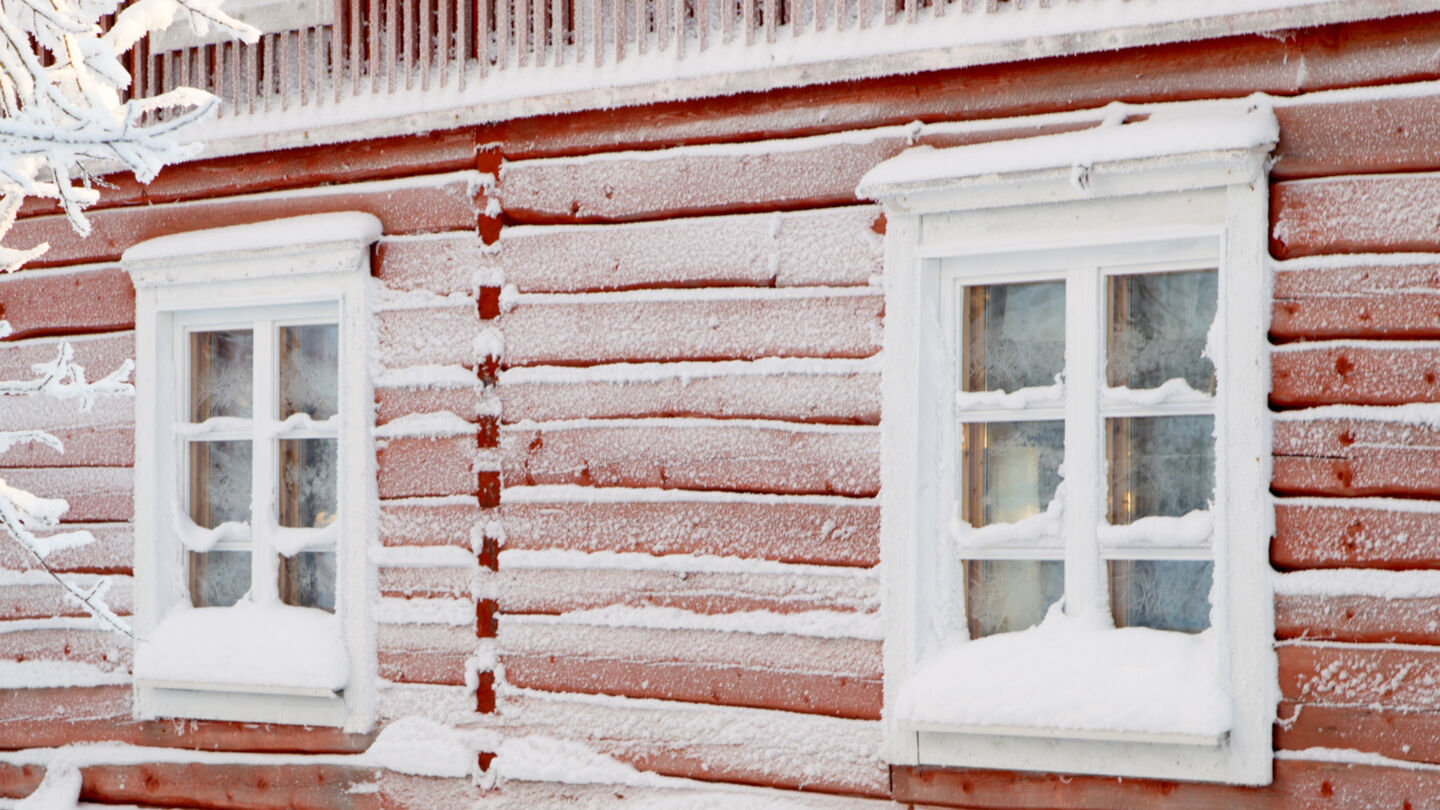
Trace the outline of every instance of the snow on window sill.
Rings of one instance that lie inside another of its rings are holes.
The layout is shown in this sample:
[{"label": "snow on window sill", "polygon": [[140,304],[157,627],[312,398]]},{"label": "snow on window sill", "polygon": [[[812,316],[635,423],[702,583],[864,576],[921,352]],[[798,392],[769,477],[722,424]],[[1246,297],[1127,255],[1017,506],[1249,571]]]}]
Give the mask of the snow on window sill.
[{"label": "snow on window sill", "polygon": [[895,704],[896,720],[911,730],[1015,736],[1219,745],[1233,724],[1230,698],[1220,680],[1214,631],[1190,634],[1141,628],[1101,628],[1054,610],[1039,627],[957,643],[931,656],[902,687]]},{"label": "snow on window sill", "polygon": [[208,608],[176,607],[136,649],[134,663],[134,678],[157,686],[222,691],[308,695],[333,695],[346,687],[350,666],[337,616],[315,609],[276,604],[260,605],[243,601],[232,607]]}]

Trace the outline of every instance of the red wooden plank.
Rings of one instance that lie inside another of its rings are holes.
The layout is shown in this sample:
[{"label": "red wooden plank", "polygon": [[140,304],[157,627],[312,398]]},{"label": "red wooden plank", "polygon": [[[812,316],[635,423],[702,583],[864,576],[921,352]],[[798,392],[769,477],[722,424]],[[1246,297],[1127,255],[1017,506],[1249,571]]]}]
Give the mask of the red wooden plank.
[{"label": "red wooden plank", "polygon": [[66,499],[70,506],[60,519],[66,523],[107,522],[125,522],[133,519],[133,471],[127,467],[89,467],[85,468],[20,468],[7,470],[4,477],[8,484],[46,497]]},{"label": "red wooden plank", "polygon": [[1413,402],[1440,402],[1440,348],[1418,347],[1329,346],[1321,344],[1310,348],[1277,352],[1272,355],[1272,381],[1271,404],[1280,407],[1309,407],[1328,404],[1397,405]]},{"label": "red wooden plank", "polygon": [[1410,644],[1440,644],[1440,597],[1404,598],[1373,596],[1335,596],[1277,595],[1276,600],[1276,637],[1282,639],[1301,639],[1355,642],[1396,642]]},{"label": "red wooden plank", "polygon": [[708,214],[750,212],[854,204],[856,184],[871,167],[912,145],[908,136],[891,131],[866,141],[851,143],[820,142],[775,150],[762,144],[750,149],[720,152],[680,150],[669,154],[577,160],[539,160],[508,163],[501,176],[500,192],[507,220],[514,223],[617,222]]},{"label": "red wooden plank", "polygon": [[383,424],[407,415],[432,413],[448,411],[470,421],[477,421],[480,417],[481,396],[476,389],[479,384],[478,378],[473,387],[387,388],[377,387],[375,391],[376,409],[376,424]]},{"label": "red wooden plank", "polygon": [[475,654],[475,634],[473,628],[440,627],[416,625],[382,625],[378,629],[378,670],[380,677],[392,682],[437,684],[461,686],[465,684],[466,661]]},{"label": "red wooden plank", "polygon": [[398,501],[388,501],[380,504],[380,539],[384,546],[418,546],[449,545],[469,548],[471,543],[471,531],[477,525],[483,524],[484,518],[476,503],[460,504],[433,504]]},{"label": "red wooden plank", "polygon": [[461,365],[472,368],[476,363],[475,339],[480,333],[481,325],[476,308],[472,306],[448,306],[444,307],[384,310],[377,314],[379,356],[387,368],[400,369],[418,365]]},{"label": "red wooden plank", "polygon": [[[47,431],[63,443],[64,453],[43,444],[35,443],[14,446],[0,455],[0,469],[15,468],[133,467],[135,442],[133,427],[113,425],[69,428],[51,428]],[[40,407],[54,408],[52,404],[47,403]]]},{"label": "red wooden plank", "polygon": [[342,185],[322,187],[310,193],[283,196],[233,197],[167,205],[110,208],[88,215],[94,230],[84,239],[74,233],[63,215],[41,216],[18,221],[7,238],[18,248],[49,241],[50,251],[29,265],[33,267],[117,260],[125,249],[146,239],[177,233],[334,211],[364,211],[379,216],[386,234],[463,230],[473,227],[475,213],[468,183],[464,179],[428,186],[408,183],[390,187],[371,185],[358,188]]},{"label": "red wooden plank", "polygon": [[[45,564],[53,570],[66,573],[131,574],[134,542],[133,526],[123,523],[102,523],[65,526],[64,531],[79,529],[89,530],[95,539],[93,543],[53,552],[45,558]],[[39,570],[39,563],[17,543],[0,543],[0,568],[11,570]],[[51,532],[36,532],[42,536]]]},{"label": "red wooden plank", "polygon": [[1286,105],[1274,109],[1280,124],[1280,140],[1276,150],[1277,160],[1271,171],[1272,177],[1280,179],[1388,172],[1430,171],[1440,167],[1440,99],[1416,97]]},{"label": "red wooden plank", "polygon": [[1399,339],[1440,337],[1440,264],[1420,264],[1385,267],[1358,263],[1352,267],[1278,271],[1275,276],[1270,334],[1281,340],[1340,338]]},{"label": "red wooden plank", "polygon": [[771,375],[727,375],[630,382],[536,383],[502,384],[499,390],[504,421],[534,420],[538,421],[581,418],[672,417],[751,418],[838,424],[878,424],[880,413],[879,374],[775,374]]},{"label": "red wooden plank", "polygon": [[1340,644],[1289,644],[1278,645],[1280,689],[1284,699],[1306,704],[1434,711],[1440,710],[1440,695],[1433,686],[1440,681],[1440,649],[1416,646],[1363,646]]},{"label": "red wooden plank", "polygon": [[[87,336],[67,341],[74,350],[74,360],[85,368],[89,379],[98,379],[118,369],[125,359],[134,359],[134,340],[132,332],[123,334]],[[39,339],[26,341],[0,341],[0,379],[13,380],[33,379],[34,375],[32,368],[35,364],[52,362],[57,358],[59,339]]]},{"label": "red wooden plank", "polygon": [[873,495],[879,490],[878,435],[872,432],[793,431],[740,424],[685,426],[668,421],[655,425],[561,429],[513,429],[501,435],[504,480],[510,484],[561,484],[865,496]]},{"label": "red wooden plank", "polygon": [[632,300],[542,304],[518,307],[503,317],[506,366],[545,364],[583,365],[625,361],[748,359],[771,356],[866,357],[879,351],[884,302],[882,296],[864,296],[699,300]]},{"label": "red wooden plank", "polygon": [[605,551],[662,554],[694,554],[756,558],[785,562],[869,567],[878,563],[879,507],[872,501],[857,500],[853,503],[782,503],[673,501],[616,503],[507,503],[500,509],[506,532],[506,549],[562,548],[591,552]]},{"label": "red wooden plank", "polygon": [[[69,591],[58,583],[52,581],[41,584],[12,584],[0,586],[0,620],[35,619],[62,616],[81,617],[90,615],[86,609],[69,596]],[[110,583],[110,588],[105,597],[105,602],[118,616],[129,616],[133,610],[133,588],[129,576],[114,575],[107,578]]]},{"label": "red wooden plank", "polygon": [[1282,504],[1276,506],[1276,532],[1271,551],[1272,563],[1280,569],[1354,567],[1407,569],[1412,568],[1440,568],[1440,512],[1402,511],[1332,505]]},{"label": "red wooden plank", "polygon": [[769,574],[731,574],[684,572],[683,576],[673,571],[637,571],[590,567],[575,569],[506,568],[499,572],[499,607],[504,614],[532,613],[555,614],[617,606],[674,608],[706,616],[753,611],[764,611],[779,614],[813,611],[851,612],[857,620],[872,619],[879,606],[878,585],[872,580],[846,576],[828,576],[805,573]]},{"label": "red wooden plank", "polygon": [[873,229],[880,212],[875,206],[854,206],[779,214],[767,213],[688,218],[619,225],[523,229],[506,233],[500,244],[506,279],[522,292],[573,292],[661,287],[730,286],[863,285],[882,270],[882,238]]},{"label": "red wooden plank", "polygon": [[476,442],[474,435],[443,438],[403,438],[383,440],[378,449],[378,489],[381,498],[393,498],[474,494],[476,486],[473,470]]},{"label": "red wooden plank", "polygon": [[1325,748],[1362,751],[1404,761],[1432,763],[1440,762],[1440,713],[1385,710],[1366,707],[1341,707],[1284,703],[1277,713],[1282,720],[1276,724],[1275,737],[1276,748],[1282,750],[1303,750],[1307,748]]},{"label": "red wooden plank", "polygon": [[375,275],[393,289],[407,290],[422,289],[439,294],[472,293],[475,286],[473,274],[478,268],[499,267],[499,253],[485,247],[473,230],[464,233],[414,240],[383,240],[376,248]]},{"label": "red wooden plank", "polygon": [[881,679],[790,671],[778,672],[752,668],[679,661],[641,662],[597,656],[575,657],[559,655],[506,655],[502,655],[507,682],[515,686],[550,691],[575,692],[771,709],[863,719],[880,719]]},{"label": "red wooden plank", "polygon": [[21,661],[69,661],[91,665],[105,671],[126,671],[130,665],[133,643],[132,639],[112,630],[46,629],[33,629],[16,630],[0,625],[8,632],[0,633],[0,660]]},{"label": "red wooden plank", "polygon": [[1285,259],[1322,254],[1407,252],[1432,252],[1440,248],[1440,221],[1432,214],[1440,204],[1440,174],[1404,174],[1353,176],[1304,181],[1279,182],[1272,187],[1271,204],[1272,237],[1271,250],[1275,257]]},{"label": "red wooden plank", "polygon": [[98,765],[84,768],[80,800],[103,803],[135,803],[192,807],[222,807],[243,810],[284,807],[294,810],[380,810],[379,795],[354,788],[374,781],[374,768],[300,764],[267,764],[263,765],[148,763],[134,765]]},{"label": "red wooden plank", "polygon": [[0,276],[0,317],[9,322],[12,329],[11,339],[64,334],[68,335],[133,329],[134,323],[134,290],[127,274],[118,267],[64,273],[19,273]]},{"label": "red wooden plank", "polygon": [[1440,497],[1440,429],[1422,425],[1352,420],[1317,420],[1312,422],[1280,422],[1275,425],[1272,489],[1280,494],[1297,495],[1364,496],[1371,495],[1430,498]]}]

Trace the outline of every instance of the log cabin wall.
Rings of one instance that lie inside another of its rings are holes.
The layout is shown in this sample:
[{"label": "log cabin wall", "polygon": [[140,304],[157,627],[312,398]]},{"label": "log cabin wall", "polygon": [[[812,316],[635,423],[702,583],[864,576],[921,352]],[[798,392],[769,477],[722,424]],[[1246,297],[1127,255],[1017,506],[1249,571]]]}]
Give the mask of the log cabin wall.
[{"label": "log cabin wall", "polygon": [[[1440,14],[1379,22],[508,122],[431,134],[204,161],[172,167],[147,188],[120,180],[91,215],[96,231],[82,242],[55,212],[34,204],[12,233],[15,244],[51,241],[42,261],[0,281],[0,306],[17,333],[0,345],[0,377],[20,378],[67,336],[94,377],[134,355],[133,292],[116,259],[127,246],[161,234],[334,210],[370,210],[385,224],[374,259],[380,549],[376,549],[381,726],[410,715],[562,748],[567,741],[656,775],[689,779],[691,795],[719,807],[779,797],[801,807],[1428,807],[1440,793],[1436,592],[1382,573],[1440,566],[1434,418],[1406,405],[1440,400],[1440,325],[1439,126],[1433,86],[1393,87],[1440,78]],[[1275,784],[1261,789],[1004,772],[890,768],[881,759],[877,493],[883,217],[852,192],[865,170],[917,142],[945,145],[1035,132],[1024,120],[984,135],[956,124],[1107,104],[1242,96],[1259,91],[1275,95],[1283,134],[1272,176],[1274,392],[1276,622],[1282,675]],[[0,655],[11,669],[0,695],[0,796],[26,796],[44,775],[26,751],[88,741],[156,747],[156,760],[86,766],[83,799],[153,806],[309,807],[610,806],[621,799],[665,801],[673,787],[555,783],[556,774],[520,768],[491,785],[497,750],[480,750],[473,777],[446,779],[398,773],[344,758],[367,749],[376,735],[255,724],[131,720],[128,638],[92,629],[18,550],[0,546]],[[113,399],[82,415],[61,406],[40,412],[68,452],[20,448],[0,456],[6,481],[71,501],[66,521],[94,529],[100,541],[50,559],[79,582],[108,575],[118,612],[129,611],[134,407]],[[2,424],[34,423],[29,402],[0,401]],[[437,430],[413,416],[449,411],[474,428]],[[261,764],[203,757],[202,751],[266,753]],[[717,794],[723,785],[759,786],[760,793]]]}]

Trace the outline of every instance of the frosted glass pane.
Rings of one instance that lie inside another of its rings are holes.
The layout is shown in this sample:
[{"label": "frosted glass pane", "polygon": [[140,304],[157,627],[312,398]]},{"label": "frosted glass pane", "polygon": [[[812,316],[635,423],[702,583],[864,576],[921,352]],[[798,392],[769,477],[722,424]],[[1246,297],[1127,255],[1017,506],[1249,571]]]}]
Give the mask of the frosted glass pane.
[{"label": "frosted glass pane", "polygon": [[195,607],[223,607],[233,605],[251,589],[251,556],[250,551],[212,551],[203,553],[189,552],[190,568],[189,584],[192,603]]},{"label": "frosted glass pane", "polygon": [[206,528],[213,528],[225,522],[250,522],[251,506],[251,443],[247,441],[197,442],[189,444],[190,476],[190,516],[197,525]]},{"label": "frosted glass pane", "polygon": [[280,487],[277,518],[280,526],[295,528],[322,528],[336,519],[336,461],[337,439],[303,439],[298,440],[282,440],[278,442]]},{"label": "frosted glass pane", "polygon": [[1112,609],[1117,627],[1131,626],[1187,632],[1199,632],[1209,627],[1209,598],[1213,577],[1213,562],[1207,561],[1128,560],[1109,563]]},{"label": "frosted glass pane", "polygon": [[250,330],[225,330],[190,333],[190,407],[191,421],[197,423],[214,416],[249,417],[252,413],[253,397],[253,336]]},{"label": "frosted glass pane", "polygon": [[336,554],[331,551],[302,551],[289,558],[279,557],[279,588],[282,601],[286,604],[305,607],[312,607],[334,612],[336,572]]},{"label": "frosted glass pane", "polygon": [[1214,499],[1214,425],[1212,415],[1108,419],[1108,455],[1110,474],[1109,523],[1121,526],[1146,516],[1181,516],[1191,511],[1205,509]]},{"label": "frosted glass pane", "polygon": [[966,490],[961,516],[974,528],[996,523],[1017,521],[1044,511],[1052,499],[1060,480],[1059,468],[1063,459],[1064,423],[1058,420],[1045,421],[974,423],[964,425],[964,455]]},{"label": "frosted glass pane", "polygon": [[1217,307],[1217,273],[1213,270],[1186,272],[1116,276],[1109,279],[1110,321],[1107,372],[1109,385],[1134,389],[1156,388],[1171,378],[1183,378],[1193,389],[1213,393],[1215,389],[1215,370],[1211,361],[1203,356],[1209,330],[1215,318]]},{"label": "frosted glass pane", "polygon": [[319,420],[336,414],[338,391],[338,328],[335,324],[280,327],[279,333],[280,359],[280,415],[282,419],[296,413],[305,413]]},{"label": "frosted glass pane", "polygon": [[963,337],[962,386],[965,391],[1014,391],[1021,388],[1053,385],[1064,367],[1065,315],[1064,282],[1055,282],[974,286],[965,289],[965,324]]},{"label": "frosted glass pane", "polygon": [[1046,560],[974,560],[966,562],[966,607],[971,638],[1025,629],[1039,623],[1050,606],[1061,598],[1064,588],[1064,568],[1062,562]]}]

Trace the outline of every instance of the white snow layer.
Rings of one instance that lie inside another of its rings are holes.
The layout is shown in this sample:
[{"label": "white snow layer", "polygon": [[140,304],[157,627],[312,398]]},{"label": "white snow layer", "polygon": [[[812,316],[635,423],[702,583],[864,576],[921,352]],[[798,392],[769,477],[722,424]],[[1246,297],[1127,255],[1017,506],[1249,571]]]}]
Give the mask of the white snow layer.
[{"label": "white snow layer", "polygon": [[184,604],[172,611],[146,640],[137,641],[133,670],[137,679],[238,685],[339,690],[346,686],[349,664],[337,616],[322,611],[278,604],[256,604],[243,599],[234,606],[222,608],[192,608]]},{"label": "white snow layer", "polygon": [[133,246],[123,253],[122,262],[146,262],[181,258],[194,255],[271,250],[327,242],[373,242],[381,236],[382,228],[379,219],[372,214],[357,212],[341,212],[293,217],[251,224],[193,231],[150,239]]},{"label": "white snow layer", "polygon": [[1440,597],[1440,571],[1428,570],[1397,571],[1364,569],[1321,569],[1275,574],[1272,579],[1276,595],[1341,597],[1350,596],[1370,596],[1387,599],[1426,598]]},{"label": "white snow layer", "polygon": [[896,703],[896,717],[909,723],[969,726],[1002,726],[1089,731],[1219,736],[1232,726],[1230,700],[1218,677],[1217,654],[1213,630],[1195,635],[1142,628],[1107,628],[1067,617],[1054,608],[1038,627],[958,643],[931,656],[902,687]]},{"label": "white snow layer", "polygon": [[[1117,103],[1107,106],[1105,118],[1099,126],[1079,131],[938,149],[922,144],[878,165],[863,177],[856,193],[864,199],[885,196],[889,187],[1060,168],[1087,168],[1100,163],[1130,161],[1193,153],[1247,149],[1278,141],[1278,125],[1268,100],[1258,96],[1242,101],[1159,108],[1139,108]],[[1126,123],[1125,118],[1132,113],[1148,113],[1148,118]]]},{"label": "white snow layer", "polygon": [[505,616],[508,623],[542,625],[573,625],[607,627],[633,627],[673,630],[705,630],[763,635],[794,635],[824,638],[855,638],[873,640],[883,640],[883,623],[881,615],[823,610],[807,611],[784,614],[760,610],[718,614],[702,614],[671,607],[633,607],[622,605],[613,605],[609,607],[556,614],[519,614]]}]

